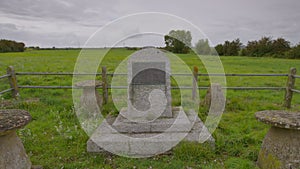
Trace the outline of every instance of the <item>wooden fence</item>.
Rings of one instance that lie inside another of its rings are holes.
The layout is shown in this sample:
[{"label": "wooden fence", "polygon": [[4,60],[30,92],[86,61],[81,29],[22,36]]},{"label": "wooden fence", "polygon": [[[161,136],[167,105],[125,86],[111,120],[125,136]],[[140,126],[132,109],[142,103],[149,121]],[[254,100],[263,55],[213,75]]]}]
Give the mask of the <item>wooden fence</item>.
[{"label": "wooden fence", "polygon": [[[16,72],[12,66],[7,67],[7,74],[0,76],[0,80],[8,78],[10,88],[2,91],[0,91],[0,95],[10,91],[15,99],[18,99],[19,95],[19,89],[27,89],[31,88],[40,89],[79,89],[84,87],[72,86],[19,86],[17,80],[17,76],[31,75],[32,76],[44,75],[49,76],[75,76],[73,75],[84,76],[89,75],[102,76],[101,86],[97,86],[96,88],[102,88],[103,102],[107,104],[108,98],[108,89],[127,89],[127,86],[109,86],[107,78],[109,76],[124,76],[128,74],[119,74],[107,73],[106,67],[102,67],[102,72],[93,74],[89,73],[60,73],[38,72]],[[300,95],[300,90],[295,89],[295,82],[297,78],[300,78],[300,76],[296,74],[296,68],[291,68],[287,74],[204,74],[198,72],[198,67],[194,66],[193,74],[171,74],[174,76],[193,76],[192,87],[187,86],[183,86],[177,87],[172,86],[171,89],[187,89],[192,90],[192,97],[195,98],[198,91],[198,89],[207,89],[210,87],[202,86],[198,86],[198,78],[205,76],[231,76],[240,77],[244,76],[252,77],[256,76],[263,77],[287,77],[287,81],[286,86],[282,87],[266,87],[268,86],[262,87],[223,87],[224,89],[235,90],[285,90],[284,102],[284,106],[291,109],[291,102],[293,97],[293,93],[299,93]]]}]

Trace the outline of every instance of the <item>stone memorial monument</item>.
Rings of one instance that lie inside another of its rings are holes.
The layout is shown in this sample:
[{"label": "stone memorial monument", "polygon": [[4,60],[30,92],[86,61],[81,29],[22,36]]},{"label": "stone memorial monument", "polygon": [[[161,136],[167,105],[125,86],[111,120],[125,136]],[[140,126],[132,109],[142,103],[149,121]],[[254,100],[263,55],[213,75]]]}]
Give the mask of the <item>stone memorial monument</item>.
[{"label": "stone memorial monument", "polygon": [[136,157],[148,157],[166,152],[174,147],[182,140],[193,141],[202,143],[206,141],[212,144],[215,142],[211,135],[201,121],[194,110],[189,110],[185,112],[182,107],[172,107],[171,102],[171,98],[170,63],[168,59],[162,51],[152,48],[147,48],[136,52],[131,56],[127,63],[128,77],[128,94],[127,107],[122,108],[118,116],[114,119],[105,119],[96,130],[88,141],[87,148],[87,152],[102,152],[106,151],[112,153],[125,156]]}]

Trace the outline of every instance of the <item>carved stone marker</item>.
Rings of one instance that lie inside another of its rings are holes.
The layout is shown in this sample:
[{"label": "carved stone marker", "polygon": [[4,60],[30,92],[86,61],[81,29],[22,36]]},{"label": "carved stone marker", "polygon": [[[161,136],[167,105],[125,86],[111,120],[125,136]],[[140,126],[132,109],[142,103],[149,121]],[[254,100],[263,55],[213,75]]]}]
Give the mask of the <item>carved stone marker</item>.
[{"label": "carved stone marker", "polygon": [[271,124],[271,127],[264,139],[259,155],[257,164],[260,168],[265,169],[271,169],[269,168],[278,169],[298,169],[300,165],[300,112],[296,112],[278,111],[271,111],[266,111],[256,112],[256,118],[260,121],[267,124]]},{"label": "carved stone marker", "polygon": [[[151,49],[145,49],[140,51],[133,54],[130,58],[128,62],[128,84],[129,88],[128,93],[128,111],[123,115],[127,117],[133,121],[145,122],[149,121],[154,120],[158,117],[172,117],[171,97],[170,84],[170,64],[168,59],[162,51]],[[148,97],[153,95],[152,99]]]},{"label": "carved stone marker", "polygon": [[[128,87],[128,94],[127,107],[121,109],[118,116],[113,120],[104,120],[98,128],[93,134],[87,144],[87,152],[108,152],[120,155],[134,157],[148,157],[166,152],[174,147],[182,140],[198,142],[202,143],[206,141],[213,144],[214,140],[211,135],[201,121],[194,110],[188,110],[185,112],[182,107],[171,107],[171,100],[170,63],[164,52],[153,48],[147,48],[136,52],[129,58],[127,65],[128,75],[127,79]],[[200,136],[200,131],[203,134]]]},{"label": "carved stone marker", "polygon": [[26,154],[25,150],[21,141],[17,136],[15,131],[20,128],[24,127],[26,125],[31,121],[31,117],[29,113],[27,111],[21,110],[12,109],[8,110],[0,110],[0,168],[3,169],[30,169],[31,167],[31,163],[29,159]]}]

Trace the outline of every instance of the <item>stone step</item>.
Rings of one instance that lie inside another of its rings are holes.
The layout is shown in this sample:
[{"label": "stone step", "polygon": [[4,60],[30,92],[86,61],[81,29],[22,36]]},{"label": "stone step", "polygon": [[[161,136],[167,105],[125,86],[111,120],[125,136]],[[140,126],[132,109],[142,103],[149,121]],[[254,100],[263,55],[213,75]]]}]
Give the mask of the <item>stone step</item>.
[{"label": "stone step", "polygon": [[88,152],[101,152],[104,150],[115,154],[127,156],[138,157],[144,157],[151,156],[163,153],[170,150],[180,142],[182,137],[183,138],[188,134],[184,132],[179,133],[162,133],[157,135],[153,134],[135,134],[127,135],[115,134],[111,134],[99,135],[91,138],[88,142],[88,146],[87,148]]},{"label": "stone step", "polygon": [[115,132],[126,133],[154,133],[179,131],[182,132],[189,132],[194,124],[199,123],[198,126],[202,126],[202,123],[195,113],[189,113],[187,117],[186,115],[182,109],[178,107],[173,109],[173,117],[171,118],[159,118],[155,120],[148,123],[141,123],[133,122],[122,116],[122,112],[127,111],[127,109],[122,109],[120,115],[116,119],[112,125],[112,127],[117,131]]},{"label": "stone step", "polygon": [[[95,153],[108,152],[115,154],[136,157],[148,157],[168,151],[178,144],[181,140],[200,143],[208,142],[213,147],[215,141],[198,116],[193,118],[194,123],[190,124],[191,116],[194,112],[189,112],[185,117],[186,113],[179,110],[173,114],[177,114],[177,119],[159,119],[151,124],[144,123],[131,126],[134,123],[124,119],[124,117],[118,117],[111,126],[105,119],[92,135],[87,144],[87,151]],[[162,130],[161,127],[172,125],[166,130]],[[156,128],[158,130],[151,130],[151,127]],[[175,125],[171,123],[176,121]]]}]

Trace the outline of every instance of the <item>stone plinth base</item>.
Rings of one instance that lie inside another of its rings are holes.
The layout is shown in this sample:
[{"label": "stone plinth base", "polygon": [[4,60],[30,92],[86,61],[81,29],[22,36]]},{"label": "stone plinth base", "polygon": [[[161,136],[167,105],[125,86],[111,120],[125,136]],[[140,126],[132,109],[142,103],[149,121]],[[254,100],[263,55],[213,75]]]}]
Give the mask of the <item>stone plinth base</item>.
[{"label": "stone plinth base", "polygon": [[293,130],[275,127],[271,127],[271,128],[265,137],[262,147],[260,151],[257,164],[262,169],[268,169],[272,168],[277,169],[298,169],[300,166],[300,131],[298,130]]},{"label": "stone plinth base", "polygon": [[272,126],[265,137],[263,141],[262,147],[259,154],[257,164],[261,169],[299,169],[300,165],[300,112],[290,112],[283,110],[268,110],[264,111],[258,112],[255,115],[258,120],[264,123],[272,125]]},{"label": "stone plinth base", "polygon": [[[160,118],[148,123],[142,123],[132,122],[120,115],[110,124],[105,119],[87,142],[87,151],[95,153],[103,152],[107,152],[119,155],[139,158],[140,157],[148,157],[164,153],[170,150],[182,140],[202,143],[207,142],[214,146],[215,141],[207,129],[194,111],[190,111],[186,114],[180,107],[173,109],[173,118]],[[119,113],[122,114],[122,111],[128,111],[124,109]]]},{"label": "stone plinth base", "polygon": [[12,131],[8,134],[0,136],[0,168],[3,169],[30,169],[31,167],[31,163],[29,159],[26,154],[25,150],[21,141],[17,136],[15,131]]}]

